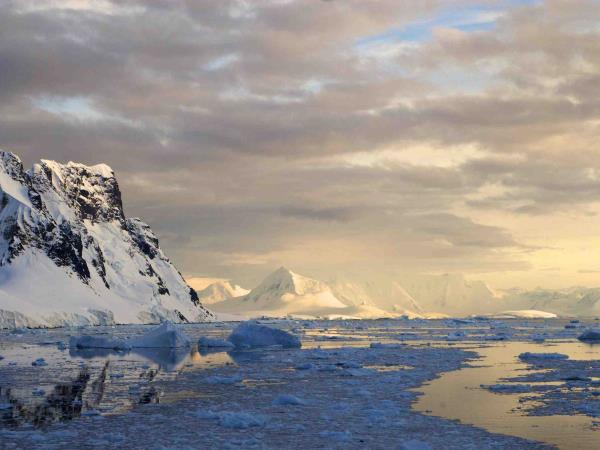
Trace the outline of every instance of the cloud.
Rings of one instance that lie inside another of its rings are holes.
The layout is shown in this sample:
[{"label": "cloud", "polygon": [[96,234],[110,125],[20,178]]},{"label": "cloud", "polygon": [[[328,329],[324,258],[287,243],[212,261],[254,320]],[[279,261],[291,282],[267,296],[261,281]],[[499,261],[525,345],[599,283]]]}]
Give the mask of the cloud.
[{"label": "cloud", "polygon": [[[111,164],[120,178],[128,214],[143,216],[160,233],[167,252],[190,275],[257,278],[271,265],[299,266],[312,273],[327,272],[328,267],[417,267],[421,270],[496,271],[532,269],[535,261],[526,255],[567,233],[578,236],[582,217],[593,217],[600,203],[600,154],[596,148],[600,131],[600,101],[596,93],[600,70],[600,11],[593,0],[423,2],[383,0],[376,2],[244,1],[17,1],[0,1],[0,147],[18,152],[29,165],[41,158]],[[532,224],[558,216],[569,220],[540,243]]]}]

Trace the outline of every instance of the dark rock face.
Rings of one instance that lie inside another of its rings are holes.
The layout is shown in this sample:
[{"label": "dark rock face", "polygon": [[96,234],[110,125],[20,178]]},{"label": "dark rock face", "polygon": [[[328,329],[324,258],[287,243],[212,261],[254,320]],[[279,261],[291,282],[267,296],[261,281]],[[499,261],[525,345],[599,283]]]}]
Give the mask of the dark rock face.
[{"label": "dark rock face", "polygon": [[151,259],[155,258],[159,249],[159,241],[152,231],[149,226],[137,218],[133,218],[125,220],[125,226],[138,248]]},{"label": "dark rock face", "polygon": [[[64,164],[43,160],[27,172],[15,154],[0,151],[0,267],[10,264],[29,249],[41,250],[56,266],[65,268],[85,284],[91,286],[97,279],[107,289],[113,289],[109,268],[114,273],[120,274],[130,266],[136,267],[135,276],[142,275],[153,287],[154,295],[167,297],[173,295],[173,284],[184,287],[183,291],[191,304],[198,308],[200,315],[211,316],[209,312],[202,307],[194,290],[189,287],[160,249],[158,239],[147,224],[136,218],[126,218],[123,211],[121,192],[113,171],[106,164],[90,167],[74,163]],[[113,241],[119,248],[119,253],[110,247]],[[188,320],[178,310],[183,319]]]}]

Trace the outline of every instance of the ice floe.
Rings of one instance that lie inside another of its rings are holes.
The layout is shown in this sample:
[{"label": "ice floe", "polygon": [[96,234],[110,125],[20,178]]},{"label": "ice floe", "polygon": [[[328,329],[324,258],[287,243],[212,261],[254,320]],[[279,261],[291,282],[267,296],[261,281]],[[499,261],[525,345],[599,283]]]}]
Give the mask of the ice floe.
[{"label": "ice floe", "polygon": [[560,359],[558,360],[568,359],[568,355],[557,353],[539,353],[525,352],[520,354],[519,355],[519,359],[526,361],[531,360],[550,359],[555,360]]}]

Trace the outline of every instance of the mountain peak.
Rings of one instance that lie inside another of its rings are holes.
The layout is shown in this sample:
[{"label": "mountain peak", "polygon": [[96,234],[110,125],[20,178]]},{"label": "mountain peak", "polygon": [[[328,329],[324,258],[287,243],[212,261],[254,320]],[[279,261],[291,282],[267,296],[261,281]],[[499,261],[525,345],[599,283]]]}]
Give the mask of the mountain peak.
[{"label": "mountain peak", "polygon": [[20,159],[12,153],[0,151],[0,278],[11,281],[0,286],[0,327],[15,325],[15,317],[28,317],[27,326],[111,323],[154,322],[166,319],[177,321],[205,320],[212,314],[202,307],[195,291],[191,289],[160,248],[158,239],[149,226],[140,220],[125,217],[118,183],[111,168],[104,164],[89,166],[72,162],[64,164],[44,159],[28,171],[24,171]]},{"label": "mountain peak", "polygon": [[262,283],[248,294],[248,297],[252,298],[261,296],[267,292],[278,295],[288,294],[301,295],[329,290],[329,287],[324,283],[298,274],[283,266],[281,266],[264,279]]},{"label": "mountain peak", "polygon": [[42,190],[53,191],[65,200],[78,214],[81,218],[96,222],[119,220],[124,220],[124,216],[120,189],[113,170],[107,164],[99,164],[92,166],[71,162],[64,164],[51,160],[42,160],[39,164],[35,165],[29,174],[32,179]]},{"label": "mountain peak", "polygon": [[274,274],[278,274],[286,276],[287,275],[291,276],[295,275],[295,273],[283,265],[281,266],[272,273]]},{"label": "mountain peak", "polygon": [[199,299],[204,304],[211,304],[243,296],[249,293],[250,291],[230,282],[229,280],[220,280],[211,284],[198,292]]},{"label": "mountain peak", "polygon": [[20,166],[22,169],[22,162],[18,155],[8,151],[0,150],[0,162],[5,170],[11,166]]}]

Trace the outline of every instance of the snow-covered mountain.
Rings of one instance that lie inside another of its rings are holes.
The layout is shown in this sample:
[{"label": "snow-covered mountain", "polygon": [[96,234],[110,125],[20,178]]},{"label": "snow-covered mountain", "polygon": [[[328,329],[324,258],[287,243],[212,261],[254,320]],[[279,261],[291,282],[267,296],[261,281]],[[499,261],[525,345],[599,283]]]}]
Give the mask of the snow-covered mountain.
[{"label": "snow-covered mountain", "polygon": [[551,290],[539,288],[531,291],[513,290],[509,290],[504,293],[504,302],[508,304],[512,308],[522,308],[543,310],[563,316],[595,317],[600,316],[600,288],[573,287],[563,289]]},{"label": "snow-covered mountain", "polygon": [[281,317],[289,315],[305,317],[348,317],[365,318],[388,317],[393,315],[365,302],[356,304],[346,303],[337,297],[332,290],[326,283],[299,275],[284,267],[281,267],[270,275],[259,285],[244,296],[223,301],[211,305],[212,309],[218,312],[239,314],[251,317],[264,315]]},{"label": "snow-covered mountain", "polygon": [[208,305],[238,297],[244,296],[250,292],[250,290],[245,289],[228,281],[218,281],[211,284],[204,289],[197,292],[200,300],[203,304]]},{"label": "snow-covered mountain", "polygon": [[417,303],[422,311],[442,313],[453,316],[461,316],[473,314],[496,312],[508,309],[502,302],[499,295],[483,282],[478,280],[470,281],[460,274],[451,274],[435,275],[419,274],[421,275],[400,276],[397,281]]},{"label": "snow-covered mountain", "polygon": [[159,247],[158,239],[147,225],[137,218],[125,218],[118,183],[111,168],[102,164],[90,167],[70,162],[66,165],[44,159],[26,172],[19,158],[14,154],[0,151],[0,327],[29,326],[54,326],[80,324],[139,323],[156,322],[166,318],[176,322],[208,320],[214,316],[201,305],[195,291],[190,288]]},{"label": "snow-covered mountain", "polygon": [[420,317],[424,311],[415,299],[398,283],[394,281],[387,283],[368,281],[362,283],[337,279],[328,283],[335,295],[343,302],[348,305],[369,305],[395,315],[405,315],[409,317]]}]

